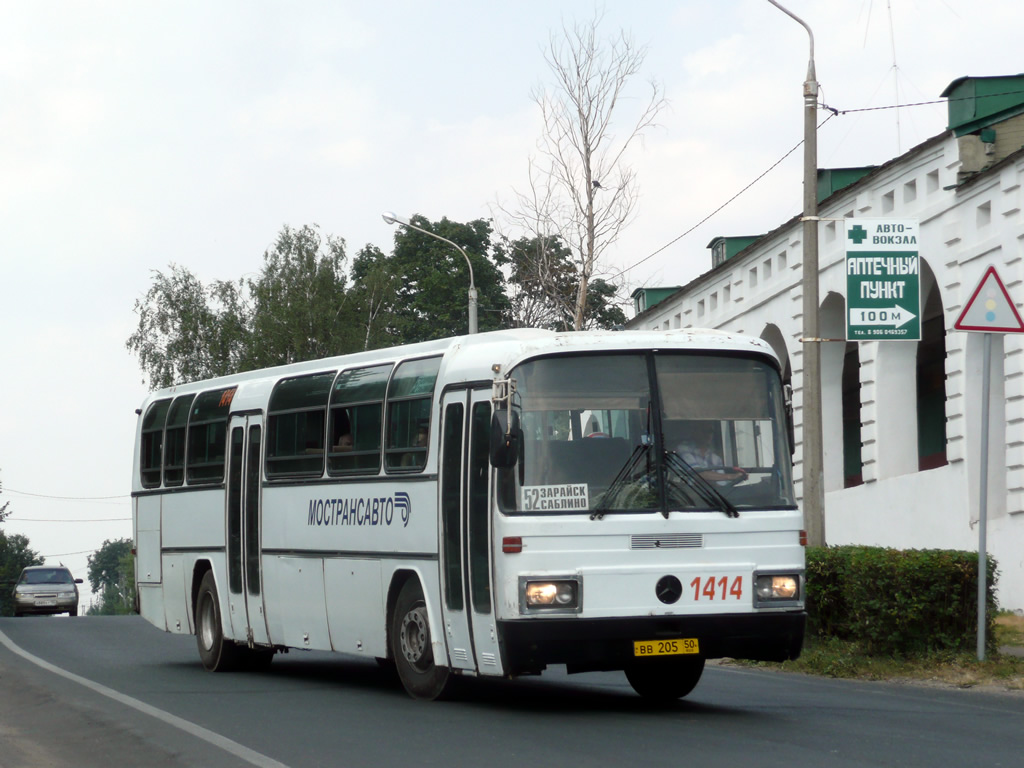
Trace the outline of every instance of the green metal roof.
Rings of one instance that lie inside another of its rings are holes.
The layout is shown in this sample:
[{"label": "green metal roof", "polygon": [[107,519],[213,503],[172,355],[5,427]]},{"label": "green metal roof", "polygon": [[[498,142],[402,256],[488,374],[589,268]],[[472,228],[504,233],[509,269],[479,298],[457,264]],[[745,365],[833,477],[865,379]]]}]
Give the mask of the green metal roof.
[{"label": "green metal roof", "polygon": [[817,199],[819,203],[836,192],[858,181],[878,166],[865,166],[865,167],[818,169],[817,173],[818,177]]},{"label": "green metal roof", "polygon": [[949,128],[958,137],[974,133],[982,129],[1024,113],[1024,74],[1008,76],[984,77],[964,77],[954,80],[940,95],[948,99]]},{"label": "green metal roof", "polygon": [[672,286],[670,287],[649,287],[639,288],[633,291],[631,295],[634,300],[634,309],[638,314],[654,306],[678,291],[681,286]]}]

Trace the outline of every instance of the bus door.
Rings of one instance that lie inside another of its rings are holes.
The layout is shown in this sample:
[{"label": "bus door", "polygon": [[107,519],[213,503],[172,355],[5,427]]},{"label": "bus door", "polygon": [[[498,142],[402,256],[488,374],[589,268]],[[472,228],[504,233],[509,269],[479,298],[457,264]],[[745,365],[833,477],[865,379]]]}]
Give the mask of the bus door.
[{"label": "bus door", "polygon": [[442,419],[440,483],[442,610],[450,664],[455,669],[475,670],[484,675],[502,675],[503,671],[498,645],[491,586],[490,497],[489,437],[491,414],[490,387],[484,389],[447,392],[442,401]]},{"label": "bus door", "polygon": [[261,489],[262,415],[232,416],[230,424],[229,451],[229,468],[227,494],[227,560],[229,607],[232,635],[235,640],[265,644],[269,642],[262,595],[261,540]]}]

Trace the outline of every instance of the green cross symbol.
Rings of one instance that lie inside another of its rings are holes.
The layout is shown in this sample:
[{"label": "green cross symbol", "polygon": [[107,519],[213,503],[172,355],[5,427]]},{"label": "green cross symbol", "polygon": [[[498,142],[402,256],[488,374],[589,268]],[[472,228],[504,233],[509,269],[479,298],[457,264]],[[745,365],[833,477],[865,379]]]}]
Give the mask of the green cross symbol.
[{"label": "green cross symbol", "polygon": [[848,238],[854,242],[854,244],[859,246],[863,241],[867,239],[867,231],[857,223],[847,233]]}]

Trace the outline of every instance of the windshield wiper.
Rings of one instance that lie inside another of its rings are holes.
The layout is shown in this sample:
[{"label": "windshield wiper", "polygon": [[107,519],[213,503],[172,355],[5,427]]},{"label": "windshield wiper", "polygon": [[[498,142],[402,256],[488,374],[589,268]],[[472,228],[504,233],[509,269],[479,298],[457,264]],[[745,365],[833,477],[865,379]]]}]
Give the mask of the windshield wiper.
[{"label": "windshield wiper", "polygon": [[673,451],[665,451],[665,466],[669,468],[706,504],[723,512],[729,517],[739,517],[739,513],[735,506],[710,482],[706,479],[681,457]]},{"label": "windshield wiper", "polygon": [[632,454],[619,471],[601,498],[600,502],[595,506],[590,516],[590,520],[598,520],[603,518],[604,514],[611,506],[611,502],[623,489],[626,483],[633,478],[633,471],[642,459],[646,458],[651,445],[641,443],[636,446]]},{"label": "windshield wiper", "polygon": [[[629,493],[630,485],[636,483],[645,483],[650,487],[656,482],[655,478],[662,473],[650,464],[650,444],[640,444],[635,447],[633,453],[621,468],[591,513],[590,520],[598,520],[603,519],[604,514],[614,507],[624,493]],[[676,492],[684,491],[696,501],[721,511],[731,518],[739,517],[738,510],[718,489],[672,450],[663,452],[665,472],[664,481],[668,485],[668,471],[681,482]],[[635,470],[645,459],[648,465],[638,475]],[[669,518],[668,504],[660,510],[663,517]]]}]

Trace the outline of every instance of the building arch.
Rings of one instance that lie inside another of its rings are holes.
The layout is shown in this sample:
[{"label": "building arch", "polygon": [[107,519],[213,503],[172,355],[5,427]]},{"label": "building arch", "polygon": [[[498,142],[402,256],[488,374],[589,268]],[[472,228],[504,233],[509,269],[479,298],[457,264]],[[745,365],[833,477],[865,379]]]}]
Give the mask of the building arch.
[{"label": "building arch", "polygon": [[946,394],[946,346],[945,342],[946,326],[940,289],[933,271],[925,260],[920,259],[921,320],[921,338],[916,347],[916,397],[917,413],[918,469],[922,471],[947,465]]},{"label": "building arch", "polygon": [[843,451],[843,486],[847,488],[863,484],[862,430],[860,362],[859,342],[847,341],[845,345],[842,372],[842,429]]},{"label": "building arch", "polygon": [[780,362],[783,385],[792,385],[792,368],[788,349],[786,345],[785,338],[780,329],[774,324],[768,323],[761,332],[760,338],[771,346]]},{"label": "building arch", "polygon": [[841,294],[830,290],[822,301],[819,312],[819,336],[829,341],[821,341],[821,370],[822,438],[824,481],[825,492],[843,489],[844,483],[846,458],[844,441],[837,437],[843,434],[844,411],[843,390],[843,376],[846,326],[846,300]]}]

